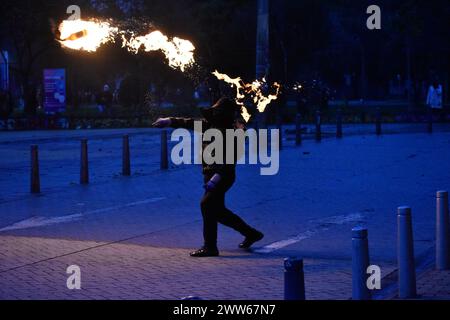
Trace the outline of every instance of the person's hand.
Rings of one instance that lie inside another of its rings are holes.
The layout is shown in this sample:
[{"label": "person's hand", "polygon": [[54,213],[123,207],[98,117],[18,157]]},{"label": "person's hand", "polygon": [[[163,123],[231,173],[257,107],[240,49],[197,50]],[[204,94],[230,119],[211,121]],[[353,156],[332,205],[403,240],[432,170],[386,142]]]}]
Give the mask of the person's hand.
[{"label": "person's hand", "polygon": [[215,190],[217,187],[217,186],[221,180],[221,176],[219,174],[215,174],[205,185],[204,187],[207,192],[211,192]]},{"label": "person's hand", "polygon": [[152,124],[153,127],[158,128],[165,128],[170,127],[171,123],[171,119],[169,118],[159,118],[157,121]]},{"label": "person's hand", "polygon": [[246,126],[242,121],[238,120],[235,121],[235,126],[234,126],[236,130],[244,130],[244,131],[246,130]]}]

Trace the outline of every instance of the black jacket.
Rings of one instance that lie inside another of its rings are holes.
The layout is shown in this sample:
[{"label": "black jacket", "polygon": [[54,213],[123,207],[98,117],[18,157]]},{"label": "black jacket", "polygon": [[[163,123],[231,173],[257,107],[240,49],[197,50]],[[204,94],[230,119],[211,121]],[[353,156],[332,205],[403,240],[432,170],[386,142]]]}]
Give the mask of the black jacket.
[{"label": "black jacket", "polygon": [[223,138],[224,136],[223,164],[213,164],[209,165],[204,162],[203,153],[205,149],[211,142],[202,142],[202,160],[203,174],[208,176],[212,176],[215,174],[220,174],[222,178],[229,177],[234,177],[235,173],[237,158],[237,149],[235,144],[234,147],[234,164],[226,164],[226,151],[226,147],[229,143],[233,143],[236,141],[227,141],[226,134],[227,129],[221,128],[216,128],[212,126],[207,120],[203,119],[179,118],[171,118],[171,127],[176,129],[181,128],[190,130],[194,130],[194,125],[195,121],[201,121],[203,133],[209,129],[216,129],[222,132]]}]

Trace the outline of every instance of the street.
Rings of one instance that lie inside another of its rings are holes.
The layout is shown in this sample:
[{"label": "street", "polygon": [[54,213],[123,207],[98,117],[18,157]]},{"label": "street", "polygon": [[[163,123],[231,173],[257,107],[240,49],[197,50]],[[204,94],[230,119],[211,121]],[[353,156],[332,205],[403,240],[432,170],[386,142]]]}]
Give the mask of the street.
[{"label": "street", "polygon": [[[192,295],[210,299],[283,299],[283,259],[291,255],[305,258],[306,299],[351,299],[351,228],[359,225],[368,226],[371,264],[380,265],[384,277],[396,270],[396,208],[408,204],[413,210],[414,241],[416,260],[420,262],[434,245],[435,229],[435,195],[437,190],[449,189],[450,167],[450,133],[444,131],[433,134],[417,133],[386,135],[379,137],[369,133],[349,136],[341,140],[325,139],[320,144],[308,139],[298,149],[288,140],[281,154],[279,175],[273,176],[259,176],[259,166],[239,166],[237,182],[227,198],[227,205],[235,212],[263,231],[267,236],[250,252],[243,252],[236,248],[242,237],[227,228],[219,228],[219,248],[223,257],[200,260],[189,258],[188,252],[202,244],[201,218],[199,203],[203,191],[201,169],[197,166],[172,167],[167,173],[159,170],[159,132],[155,130],[129,132],[132,152],[132,177],[120,177],[122,130],[84,132],[83,137],[89,136],[91,185],[79,186],[79,141],[78,137],[36,138],[40,148],[42,195],[29,195],[29,145],[31,141],[18,137],[22,141],[13,145],[4,142],[0,143],[1,164],[0,197],[0,298],[125,299],[177,299]],[[82,273],[82,290],[77,292],[66,289],[66,268],[70,265],[79,265]]]}]

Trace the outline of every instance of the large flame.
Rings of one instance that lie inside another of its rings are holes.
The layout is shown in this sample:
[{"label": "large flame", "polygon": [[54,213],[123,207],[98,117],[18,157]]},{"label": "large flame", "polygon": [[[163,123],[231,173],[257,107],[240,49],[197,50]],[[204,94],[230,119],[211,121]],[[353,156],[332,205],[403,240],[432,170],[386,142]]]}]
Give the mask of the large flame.
[{"label": "large flame", "polygon": [[123,47],[126,47],[130,52],[137,53],[142,46],[146,52],[155,51],[162,51],[168,60],[169,66],[180,69],[181,71],[185,71],[186,67],[190,66],[195,62],[194,55],[195,46],[190,41],[182,39],[176,37],[171,40],[159,31],[155,31],[143,36],[132,36],[128,41],[124,35],[123,38]]},{"label": "large flame", "polygon": [[[165,56],[168,61],[169,66],[175,69],[179,69],[184,72],[187,68],[195,63],[194,55],[195,47],[190,41],[175,37],[171,39],[159,31],[154,31],[146,35],[140,36],[136,35],[133,31],[125,30],[121,30],[117,27],[113,26],[112,22],[95,20],[86,21],[82,20],[65,20],[59,25],[60,37],[59,42],[65,47],[75,50],[81,50],[89,52],[94,52],[102,45],[113,42],[120,36],[122,41],[122,46],[136,55],[142,47],[146,52],[157,51],[161,51]],[[247,123],[252,118],[244,103],[245,98],[251,98],[256,106],[259,112],[263,113],[269,104],[273,101],[277,99],[281,89],[281,85],[277,83],[272,84],[272,89],[276,93],[265,96],[263,92],[268,85],[265,79],[260,80],[256,80],[252,83],[246,83],[240,78],[232,78],[229,76],[216,71],[212,73],[220,80],[224,81],[236,89],[236,103],[242,107],[242,116]]]},{"label": "large flame", "polygon": [[236,78],[232,78],[225,74],[220,73],[216,70],[213,74],[217,79],[225,82],[229,84],[236,89],[236,95],[235,100],[237,104],[241,106],[242,110],[241,114],[244,120],[247,122],[251,119],[251,116],[244,104],[244,99],[247,97],[251,97],[259,112],[263,113],[271,102],[277,99],[280,93],[281,85],[275,82],[272,86],[276,93],[265,96],[263,92],[264,89],[267,85],[266,79],[256,80],[250,84],[245,83],[240,77]]},{"label": "large flame", "polygon": [[59,42],[66,47],[75,50],[81,50],[91,52],[95,52],[100,46],[109,42],[114,42],[115,37],[119,31],[119,29],[111,26],[109,22],[74,20],[65,20],[59,25],[60,37]]},{"label": "large flame", "polygon": [[170,39],[159,31],[155,31],[143,36],[136,36],[133,32],[126,30],[119,30],[119,28],[112,26],[110,22],[105,22],[94,20],[90,21],[78,20],[66,20],[59,25],[60,37],[59,42],[66,47],[75,50],[81,50],[90,52],[94,52],[101,46],[107,43],[114,42],[119,34],[122,39],[122,46],[132,53],[137,54],[142,47],[146,52],[155,51],[161,51],[165,56],[170,67],[184,71],[195,62],[194,56],[195,46],[189,41],[175,37]]}]

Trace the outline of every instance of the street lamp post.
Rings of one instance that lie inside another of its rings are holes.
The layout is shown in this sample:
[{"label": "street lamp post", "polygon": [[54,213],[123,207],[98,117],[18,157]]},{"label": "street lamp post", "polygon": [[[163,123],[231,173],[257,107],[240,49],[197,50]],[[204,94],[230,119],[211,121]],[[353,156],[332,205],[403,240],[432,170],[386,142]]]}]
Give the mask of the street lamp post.
[{"label": "street lamp post", "polygon": [[[269,73],[269,25],[270,0],[258,0],[257,7],[257,28],[256,51],[256,79],[268,78]],[[265,118],[263,114],[259,114],[257,120],[259,128],[265,128],[264,121]]]}]

